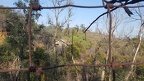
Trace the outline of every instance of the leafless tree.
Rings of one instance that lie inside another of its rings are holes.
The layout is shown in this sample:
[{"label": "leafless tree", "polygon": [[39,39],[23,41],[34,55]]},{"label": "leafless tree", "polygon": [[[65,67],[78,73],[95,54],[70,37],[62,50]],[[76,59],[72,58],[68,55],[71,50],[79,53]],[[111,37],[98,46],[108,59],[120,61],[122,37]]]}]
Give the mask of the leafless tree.
[{"label": "leafless tree", "polygon": [[[105,19],[107,23],[108,22],[110,22],[105,24],[107,24],[106,27],[107,31],[109,35],[109,38],[105,40],[109,40],[109,45],[107,51],[106,49],[107,53],[106,51],[105,63],[107,64],[108,63],[112,63],[113,62],[112,57],[113,57],[112,52],[112,46],[115,41],[113,37],[114,33],[115,31],[116,33],[116,30],[118,27],[122,22],[123,18],[121,17],[122,18],[118,17],[123,15],[119,15],[116,13],[120,10],[116,10],[118,11],[112,13],[108,15],[109,20]],[[105,74],[106,68],[107,67],[103,67],[101,75],[101,81],[104,81]],[[112,81],[112,70],[110,66],[110,68],[109,81]]]},{"label": "leafless tree", "polygon": [[[132,63],[136,62],[136,58],[138,54],[138,52],[140,48],[141,43],[144,30],[144,20],[142,12],[142,9],[138,8],[139,9],[135,10],[137,14],[139,17],[139,19],[135,18],[132,19],[139,20],[141,24],[140,27],[140,29],[138,35],[138,39],[137,42],[138,40],[137,44],[135,52],[134,50],[134,55],[132,61]],[[129,78],[132,73],[133,73],[134,69],[134,65],[131,65],[131,66],[130,70],[125,78],[125,81],[128,81]]]},{"label": "leafless tree", "polygon": [[[57,38],[61,39],[60,38],[60,33],[62,29],[62,26],[63,28],[66,24],[69,29],[70,19],[71,18],[73,14],[72,13],[73,8],[71,7],[66,8],[68,9],[64,8],[54,9],[50,10],[54,15],[54,19],[52,19],[51,15],[47,16],[49,17],[48,20],[48,24],[52,25],[53,27],[54,25],[55,30],[54,28],[54,33],[53,37],[54,41],[54,51],[57,56],[55,44]],[[51,0],[49,1],[53,4],[51,5],[55,7],[57,6],[60,6],[68,4],[73,4],[73,1],[71,0]],[[62,14],[64,13],[65,15],[67,12],[67,15],[63,16]]]}]

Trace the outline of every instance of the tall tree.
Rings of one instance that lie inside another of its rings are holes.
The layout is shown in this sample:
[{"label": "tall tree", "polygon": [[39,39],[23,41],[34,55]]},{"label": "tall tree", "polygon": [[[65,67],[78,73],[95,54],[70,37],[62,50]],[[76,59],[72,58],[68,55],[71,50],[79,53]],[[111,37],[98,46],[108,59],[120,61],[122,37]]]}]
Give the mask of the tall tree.
[{"label": "tall tree", "polygon": [[[134,53],[133,60],[132,58],[132,63],[135,63],[136,62],[136,58],[138,55],[139,50],[141,45],[143,33],[144,31],[144,21],[143,23],[144,20],[142,12],[142,9],[141,8],[137,8],[139,9],[135,10],[139,17],[139,19],[135,19],[140,21],[140,29],[138,35],[138,39],[137,37],[138,41],[137,39],[137,44],[135,48],[136,49]],[[134,68],[134,65],[131,65],[131,69],[130,70],[125,78],[125,81],[128,81],[130,76],[133,72]]]},{"label": "tall tree", "polygon": [[[54,50],[55,54],[54,55],[56,56],[54,56],[56,60],[57,56],[56,49],[56,45],[55,44],[56,40],[61,38],[61,36],[62,26],[63,28],[66,24],[66,22],[68,27],[70,23],[70,19],[72,16],[72,8],[68,8],[68,12],[67,16],[62,16],[63,13],[67,12],[65,8],[62,8],[58,9],[53,9],[51,10],[54,15],[54,20],[53,22],[51,18],[48,19],[49,24],[52,26],[54,26],[55,30],[53,36],[54,42],[53,40],[54,44],[53,42],[54,46]],[[52,0],[50,1],[52,4],[52,6],[57,7],[55,6],[60,6],[68,4],[73,4],[72,0]],[[65,18],[62,18],[63,17]]]}]

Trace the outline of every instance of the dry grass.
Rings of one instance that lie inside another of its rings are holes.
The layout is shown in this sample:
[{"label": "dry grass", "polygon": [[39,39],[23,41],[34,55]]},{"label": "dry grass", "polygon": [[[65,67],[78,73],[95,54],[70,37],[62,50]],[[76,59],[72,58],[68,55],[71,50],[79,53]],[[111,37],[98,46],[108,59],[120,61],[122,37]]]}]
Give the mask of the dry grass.
[{"label": "dry grass", "polygon": [[7,32],[0,32],[0,45],[3,44],[5,37],[6,39],[7,33]]}]

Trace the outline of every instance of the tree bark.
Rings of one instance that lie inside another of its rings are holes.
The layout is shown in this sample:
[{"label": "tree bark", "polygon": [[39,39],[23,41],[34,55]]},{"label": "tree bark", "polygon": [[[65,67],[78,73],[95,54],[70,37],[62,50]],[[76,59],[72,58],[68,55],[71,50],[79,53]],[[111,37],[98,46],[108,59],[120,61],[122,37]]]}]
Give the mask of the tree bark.
[{"label": "tree bark", "polygon": [[[144,29],[144,24],[141,11],[140,12],[140,8],[139,7],[137,12],[136,10],[136,12],[140,18],[141,24],[141,25],[138,36],[138,41],[135,53],[133,58],[132,62],[133,64],[136,60],[137,55],[140,48],[142,38]],[[130,71],[129,71],[127,76],[125,77],[125,81],[129,81],[128,80],[134,69],[134,65],[131,65],[131,67]]]},{"label": "tree bark", "polygon": [[[138,44],[132,61],[133,64],[136,60],[137,55],[140,48],[142,37],[142,32],[144,28],[143,26],[142,26],[139,32],[138,40]],[[129,81],[128,80],[134,69],[134,65],[131,65],[131,67],[130,71],[129,71],[127,76],[125,77],[125,81]]]}]

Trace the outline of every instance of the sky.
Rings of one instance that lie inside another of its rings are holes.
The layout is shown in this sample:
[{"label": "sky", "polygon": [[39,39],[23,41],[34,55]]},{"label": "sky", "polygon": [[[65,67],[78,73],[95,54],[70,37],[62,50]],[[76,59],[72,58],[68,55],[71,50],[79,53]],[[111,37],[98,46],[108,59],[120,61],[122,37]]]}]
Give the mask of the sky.
[{"label": "sky", "polygon": [[[70,22],[70,26],[73,27],[76,25],[78,25],[85,24],[83,25],[87,26],[98,16],[106,10],[102,8],[100,9],[96,8],[98,9],[86,9],[74,8],[73,11],[73,16],[71,18],[72,21]],[[102,4],[101,0],[73,0],[73,1],[75,5],[90,6],[102,6]],[[42,10],[40,11],[42,15],[39,19],[38,22],[40,25],[41,23],[47,25],[48,17],[49,14],[52,19],[55,19],[52,17],[51,16],[53,13],[49,10],[43,9],[45,10]],[[1,0],[0,5],[1,5],[12,7],[16,5],[13,5],[13,3],[19,1],[17,0]],[[47,2],[50,0],[40,0],[40,2],[41,6],[45,7],[49,6],[53,6],[49,3],[51,2]],[[61,14],[62,18],[61,16],[61,20],[64,20],[65,16],[64,18],[65,14]]]},{"label": "sky", "polygon": [[[76,25],[81,26],[79,25],[83,24],[87,27],[89,26],[92,21],[104,12],[107,10],[103,8],[88,9],[74,8],[73,11],[73,16],[71,18],[72,21],[70,23],[70,27],[74,27]],[[53,20],[54,20],[54,16],[51,10],[48,10],[44,9],[40,11],[40,12],[42,16],[37,20],[38,24],[43,24],[48,25],[48,16]],[[137,23],[134,23],[130,24],[132,23],[128,24],[130,23],[125,23],[125,25],[123,24],[122,23],[121,28],[118,28],[117,27],[119,34],[119,35],[124,34],[120,32],[123,32],[123,27],[125,27],[126,33],[128,33],[133,29],[134,29],[132,33],[132,36],[137,35],[137,34],[139,30],[139,28],[137,27],[133,28],[134,25],[138,26]],[[101,0],[73,0],[73,1],[75,5],[90,6],[102,6],[102,4]],[[14,7],[13,3],[19,1],[17,0],[1,0],[0,5],[8,6],[10,7]],[[49,1],[51,0],[40,0],[40,5],[44,7],[49,7],[47,6],[51,7],[50,6],[52,7],[51,3]],[[107,31],[105,30],[107,29],[102,27],[108,26],[105,23],[105,21],[98,21],[98,25],[100,26],[99,29],[104,31],[103,32]],[[65,11],[61,14],[60,15],[60,21],[64,20],[66,15],[66,11]],[[90,29],[91,31],[95,31],[97,24],[93,24]],[[121,9],[120,12],[116,12],[119,13],[121,16],[121,11],[125,11]],[[125,14],[126,18],[130,18],[126,15]]]},{"label": "sky", "polygon": [[[85,9],[75,8],[74,7],[73,12],[74,16],[73,14],[72,18],[71,26],[79,25],[82,24],[89,25],[90,21],[91,23],[93,19],[94,20],[97,16],[103,12],[102,10],[98,9]],[[81,5],[92,6],[99,5],[102,3],[100,1],[102,0],[73,0],[75,5]],[[50,15],[54,13],[52,13],[48,10],[43,10],[42,12],[44,17],[44,14],[46,18],[48,14]],[[49,6],[50,4],[48,2],[47,3],[43,3],[40,5]],[[60,15],[62,16],[66,15],[64,14]],[[42,2],[44,2],[43,0]]]}]

